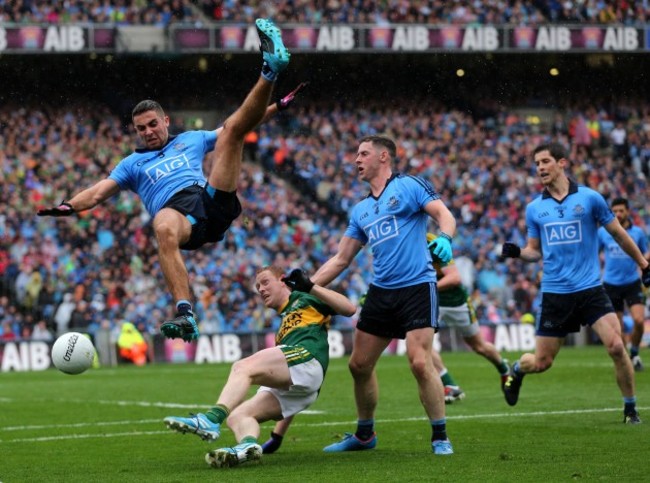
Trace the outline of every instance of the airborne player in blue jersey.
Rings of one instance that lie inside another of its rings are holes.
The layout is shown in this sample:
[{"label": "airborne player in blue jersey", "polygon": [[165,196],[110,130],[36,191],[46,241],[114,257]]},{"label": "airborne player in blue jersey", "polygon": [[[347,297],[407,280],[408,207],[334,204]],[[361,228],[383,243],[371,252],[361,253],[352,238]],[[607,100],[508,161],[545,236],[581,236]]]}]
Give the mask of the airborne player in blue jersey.
[{"label": "airborne player in blue jersey", "polygon": [[533,152],[537,173],[545,189],[543,194],[527,205],[526,220],[528,233],[527,244],[523,249],[509,242],[503,244],[502,256],[516,258],[529,262],[543,261],[543,274],[541,282],[542,302],[536,322],[536,352],[524,354],[514,365],[504,387],[507,404],[514,406],[517,402],[523,379],[526,374],[544,372],[550,368],[567,335],[580,330],[581,325],[589,325],[599,337],[615,365],[616,379],[624,400],[624,423],[641,423],[636,407],[634,371],[622,338],[620,325],[611,302],[601,285],[598,249],[598,227],[603,226],[607,231],[642,270],[642,280],[646,286],[650,285],[650,265],[636,244],[609,209],[602,195],[591,189],[578,185],[567,177],[565,170],[569,162],[564,146],[555,143],[538,146]]},{"label": "airborne player in blue jersey", "polygon": [[[354,451],[374,448],[378,442],[374,429],[374,412],[377,404],[378,384],[374,368],[380,356],[393,338],[406,339],[407,353],[411,370],[418,384],[419,396],[432,427],[431,448],[435,454],[452,454],[453,450],[446,433],[444,390],[433,364],[431,349],[438,316],[435,272],[432,262],[432,254],[447,263],[452,255],[451,242],[457,223],[430,183],[422,178],[393,173],[393,164],[396,157],[396,144],[386,136],[368,136],[360,140],[355,161],[359,178],[370,185],[370,194],[353,208],[348,227],[340,242],[337,253],[314,274],[313,281],[322,286],[327,285],[346,269],[365,244],[372,249],[374,278],[366,297],[355,332],[353,350],[348,364],[353,377],[358,419],[356,432],[325,448],[326,452]],[[427,225],[430,219],[435,220],[440,231],[430,250],[426,241]]]},{"label": "airborne player in blue jersey", "polygon": [[[66,216],[95,207],[123,190],[129,190],[138,194],[153,220],[153,226],[158,243],[159,261],[167,284],[176,305],[176,317],[163,323],[160,330],[167,338],[181,338],[186,341],[195,340],[199,334],[197,322],[192,311],[191,294],[187,272],[180,250],[194,250],[205,244],[222,240],[232,222],[241,212],[241,206],[236,194],[243,154],[244,136],[261,122],[281,109],[288,107],[303,84],[280,100],[268,106],[276,78],[288,65],[290,54],[283,44],[280,30],[269,20],[257,18],[256,25],[261,43],[263,62],[261,75],[241,106],[226,120],[222,127],[212,131],[188,131],[172,137],[169,133],[169,118],[157,101],[145,100],[136,105],[132,112],[132,120],[137,133],[144,146],[122,160],[108,177],[57,206],[39,211],[38,216]],[[215,151],[212,167],[207,180],[202,171],[202,164],[206,154]]]}]

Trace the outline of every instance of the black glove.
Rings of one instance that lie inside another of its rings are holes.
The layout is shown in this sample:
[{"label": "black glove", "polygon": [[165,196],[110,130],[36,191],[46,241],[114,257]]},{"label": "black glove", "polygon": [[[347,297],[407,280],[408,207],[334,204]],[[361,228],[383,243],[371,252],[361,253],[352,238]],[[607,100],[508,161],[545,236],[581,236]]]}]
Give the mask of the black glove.
[{"label": "black glove", "polygon": [[303,270],[299,269],[293,269],[288,276],[283,276],[282,280],[292,291],[296,290],[302,292],[309,293],[315,284],[309,279],[307,275]]},{"label": "black glove", "polygon": [[281,111],[288,109],[295,99],[296,95],[303,89],[308,86],[309,82],[302,82],[292,91],[288,94],[277,101],[276,104],[278,110]]},{"label": "black glove", "polygon": [[502,246],[501,258],[518,258],[521,254],[521,248],[515,244],[510,242],[506,242]]},{"label": "black glove", "polygon": [[650,265],[647,265],[649,266],[642,270],[642,282],[645,287],[649,287],[650,285]]},{"label": "black glove", "polygon": [[73,215],[76,212],[68,202],[62,201],[58,206],[51,208],[37,210],[37,216],[52,216],[56,217],[69,216]]}]

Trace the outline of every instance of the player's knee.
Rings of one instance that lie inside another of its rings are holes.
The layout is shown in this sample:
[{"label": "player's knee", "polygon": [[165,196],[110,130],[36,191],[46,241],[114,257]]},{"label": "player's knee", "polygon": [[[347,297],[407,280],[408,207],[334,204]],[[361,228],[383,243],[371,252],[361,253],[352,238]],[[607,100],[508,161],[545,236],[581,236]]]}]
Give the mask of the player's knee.
[{"label": "player's knee", "polygon": [[425,359],[420,357],[421,358],[415,358],[410,360],[410,367],[412,372],[417,379],[421,378],[430,373],[430,367],[427,363]]},{"label": "player's knee", "polygon": [[543,372],[548,370],[552,367],[553,363],[553,358],[549,356],[543,356],[545,357],[537,358],[536,361],[536,368],[538,372]]},{"label": "player's knee", "polygon": [[243,376],[247,376],[249,373],[250,364],[248,363],[247,359],[242,359],[233,363],[231,367],[231,372],[230,370],[231,375],[236,377]]},{"label": "player's knee", "polygon": [[348,363],[348,367],[351,373],[354,378],[360,378],[369,376],[372,372],[373,367],[361,361],[351,358]]},{"label": "player's knee", "polygon": [[241,144],[243,147],[243,141],[245,136],[248,132],[247,130],[243,130],[241,126],[229,119],[223,126],[222,130],[219,134],[217,141],[217,143],[221,142],[221,144],[227,143],[234,144]]},{"label": "player's knee", "polygon": [[178,233],[176,227],[174,227],[172,223],[168,221],[164,221],[156,223],[155,228],[155,234],[157,239],[159,243],[162,247],[167,246],[178,246]]},{"label": "player's knee", "polygon": [[612,340],[608,341],[605,345],[608,353],[611,357],[615,359],[621,357],[627,357],[626,349],[622,338],[613,338]]}]

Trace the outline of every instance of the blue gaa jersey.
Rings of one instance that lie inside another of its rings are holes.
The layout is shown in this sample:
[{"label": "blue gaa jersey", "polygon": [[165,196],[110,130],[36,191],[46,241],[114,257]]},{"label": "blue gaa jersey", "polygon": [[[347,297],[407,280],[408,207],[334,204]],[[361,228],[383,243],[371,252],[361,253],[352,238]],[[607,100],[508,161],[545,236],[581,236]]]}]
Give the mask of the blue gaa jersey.
[{"label": "blue gaa jersey", "polygon": [[[600,227],[598,231],[599,248],[604,251],[605,258],[603,280],[605,283],[613,285],[620,286],[633,283],[639,280],[640,276],[637,263],[625,252],[604,227]],[[647,252],[647,246],[646,235],[640,227],[632,225],[626,230],[643,254]]]},{"label": "blue gaa jersey", "polygon": [[601,284],[597,234],[599,225],[607,225],[615,218],[602,196],[598,192],[570,181],[569,193],[561,202],[556,200],[545,190],[542,195],[527,205],[526,220],[528,237],[541,240],[541,249],[543,257],[543,273],[541,285],[542,292],[559,293],[570,293],[595,287]]},{"label": "blue gaa jersey", "polygon": [[371,194],[352,208],[349,224],[344,235],[359,240],[363,244],[369,244],[373,253],[374,284],[382,288],[392,289],[410,286],[426,282],[436,282],[436,277],[426,240],[427,226],[429,216],[424,210],[425,205],[439,198],[432,185],[424,179],[408,175],[394,174],[388,181],[386,187],[377,199]]},{"label": "blue gaa jersey", "polygon": [[159,150],[138,149],[133,153],[122,160],[109,175],[109,179],[113,179],[121,189],[127,189],[138,194],[150,215],[155,216],[163,207],[172,196],[183,189],[195,184],[203,186],[206,182],[202,167],[204,158],[207,152],[214,150],[217,136],[215,131],[196,130],[185,132],[170,138],[165,146]]}]

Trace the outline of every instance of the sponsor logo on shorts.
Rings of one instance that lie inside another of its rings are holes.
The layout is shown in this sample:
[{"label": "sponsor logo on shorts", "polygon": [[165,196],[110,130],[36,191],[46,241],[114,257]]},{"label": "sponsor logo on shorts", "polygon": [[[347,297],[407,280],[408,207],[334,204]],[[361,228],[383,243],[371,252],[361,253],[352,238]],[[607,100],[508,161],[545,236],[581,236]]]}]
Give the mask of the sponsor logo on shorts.
[{"label": "sponsor logo on shorts", "polygon": [[549,223],[544,225],[544,229],[548,245],[573,244],[582,242],[582,230],[580,221],[572,221],[568,222],[563,222]]}]

